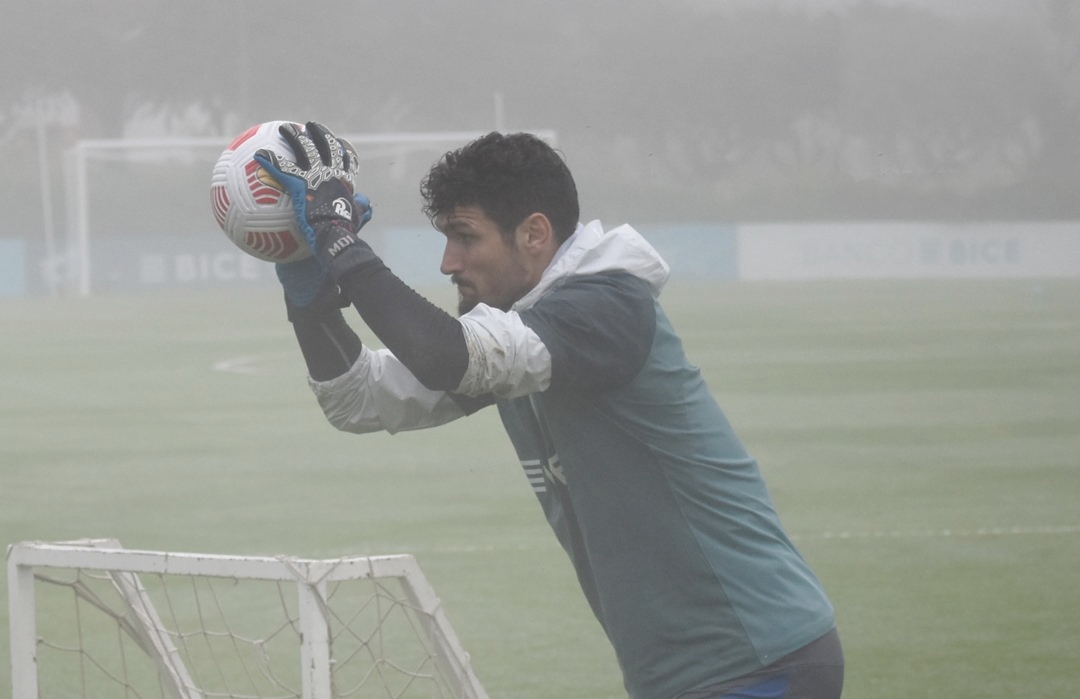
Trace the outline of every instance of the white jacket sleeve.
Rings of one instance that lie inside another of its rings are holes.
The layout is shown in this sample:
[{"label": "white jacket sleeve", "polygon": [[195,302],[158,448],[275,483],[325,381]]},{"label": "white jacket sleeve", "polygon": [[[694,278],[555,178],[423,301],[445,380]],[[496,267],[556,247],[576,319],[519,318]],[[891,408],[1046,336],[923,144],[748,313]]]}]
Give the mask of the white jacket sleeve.
[{"label": "white jacket sleeve", "polygon": [[455,392],[474,397],[490,392],[500,398],[513,398],[547,390],[550,384],[552,366],[550,353],[537,334],[523,323],[517,311],[504,312],[480,303],[460,319],[469,354],[468,368]]},{"label": "white jacket sleeve", "polygon": [[358,433],[385,431],[392,433],[438,426],[466,415],[448,393],[426,389],[392,353],[385,349],[371,350],[365,346],[353,366],[344,374],[329,381],[319,382],[309,379],[310,385],[328,421],[339,430]]}]

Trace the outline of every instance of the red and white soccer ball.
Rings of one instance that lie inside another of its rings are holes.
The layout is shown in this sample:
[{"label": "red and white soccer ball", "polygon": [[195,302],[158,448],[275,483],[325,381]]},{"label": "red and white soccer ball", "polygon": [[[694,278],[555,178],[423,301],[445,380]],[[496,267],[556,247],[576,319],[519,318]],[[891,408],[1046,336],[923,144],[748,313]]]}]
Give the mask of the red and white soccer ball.
[{"label": "red and white soccer ball", "polygon": [[311,254],[295,219],[290,197],[277,182],[254,158],[255,151],[265,148],[291,159],[294,152],[278,130],[283,121],[271,121],[252,126],[241,134],[222,152],[213,169],[211,181],[211,206],[216,220],[229,239],[245,252],[259,259],[279,263],[291,262],[306,258]]}]

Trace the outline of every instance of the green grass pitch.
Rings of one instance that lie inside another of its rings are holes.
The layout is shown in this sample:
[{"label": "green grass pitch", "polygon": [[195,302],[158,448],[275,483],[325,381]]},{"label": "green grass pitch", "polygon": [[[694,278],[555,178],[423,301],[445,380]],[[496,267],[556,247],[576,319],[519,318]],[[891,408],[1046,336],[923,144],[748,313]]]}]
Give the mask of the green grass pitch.
[{"label": "green grass pitch", "polygon": [[[1080,281],[1006,281],[671,284],[665,303],[692,356],[765,474],[784,523],[824,581],[834,602],[848,661],[846,697],[874,699],[1063,697],[1080,689]],[[576,587],[570,567],[549,532],[492,410],[438,430],[396,435],[345,436],[327,426],[314,402],[276,291],[0,301],[0,543],[114,536],[130,548],[237,554],[284,554],[319,558],[353,554],[414,553],[431,580],[491,696],[519,699],[613,699],[624,696],[611,652]],[[0,696],[10,692],[6,604],[0,611]],[[435,294],[449,308],[448,288]]]}]

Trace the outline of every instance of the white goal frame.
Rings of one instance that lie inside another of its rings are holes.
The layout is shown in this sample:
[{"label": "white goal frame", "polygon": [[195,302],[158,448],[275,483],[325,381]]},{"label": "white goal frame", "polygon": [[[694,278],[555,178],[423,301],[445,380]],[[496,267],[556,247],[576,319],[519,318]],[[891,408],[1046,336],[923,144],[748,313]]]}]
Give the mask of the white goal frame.
[{"label": "white goal frame", "polygon": [[444,678],[450,677],[455,695],[467,699],[489,699],[471,668],[470,660],[444,613],[440,601],[413,556],[406,554],[321,560],[275,557],[216,555],[123,549],[115,539],[44,543],[26,542],[8,546],[8,565],[12,687],[14,699],[38,699],[37,633],[35,595],[35,568],[83,570],[107,575],[126,603],[124,629],[157,666],[162,683],[176,699],[203,699],[203,695],[191,682],[175,645],[166,633],[139,579],[139,574],[181,575],[240,580],[246,579],[295,584],[300,636],[300,671],[303,699],[331,699],[331,647],[325,597],[328,583],[353,580],[398,579],[411,607],[422,616],[425,635],[432,643],[435,660]]},{"label": "white goal frame", "polygon": [[[81,139],[65,155],[68,233],[68,261],[67,280],[79,297],[90,296],[93,274],[90,251],[92,236],[89,211],[90,185],[88,174],[89,163],[97,159],[160,158],[167,154],[177,157],[199,152],[216,154],[228,146],[229,139],[213,137],[194,137],[190,138],[151,138]],[[485,135],[487,131],[470,131],[396,132],[376,133],[346,133],[342,134],[359,152],[361,159],[384,151],[406,153],[412,150],[423,150],[438,146],[456,147]],[[554,146],[557,142],[557,133],[549,128],[529,131]]]}]

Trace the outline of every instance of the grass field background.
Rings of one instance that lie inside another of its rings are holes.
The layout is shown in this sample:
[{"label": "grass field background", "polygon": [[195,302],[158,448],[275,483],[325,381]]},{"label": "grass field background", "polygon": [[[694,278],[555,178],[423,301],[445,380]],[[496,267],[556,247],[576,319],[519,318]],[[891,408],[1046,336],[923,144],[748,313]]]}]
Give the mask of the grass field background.
[{"label": "grass field background", "polygon": [[[785,525],[823,580],[835,605],[848,663],[845,697],[859,699],[1062,697],[1080,691],[1080,281],[1020,281],[673,284],[665,294],[666,306],[690,353],[752,453],[759,459]],[[540,512],[492,410],[434,431],[391,435],[340,435],[325,423],[306,385],[305,373],[276,291],[5,301],[0,304],[0,543],[114,536],[129,548],[218,553],[332,557],[351,554],[414,553],[436,589],[489,694],[496,699],[612,699],[624,696],[612,654]],[[0,612],[0,697],[10,692],[6,604]],[[434,297],[449,308],[448,288]]]}]

